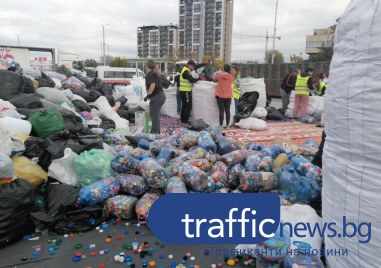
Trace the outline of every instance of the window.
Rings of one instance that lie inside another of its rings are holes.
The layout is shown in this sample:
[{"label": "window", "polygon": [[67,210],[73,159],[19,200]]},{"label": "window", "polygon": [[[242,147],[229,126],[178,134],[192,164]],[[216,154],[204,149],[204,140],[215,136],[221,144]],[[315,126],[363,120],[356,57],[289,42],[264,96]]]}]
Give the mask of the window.
[{"label": "window", "polygon": [[135,72],[131,72],[115,71],[105,71],[104,74],[104,78],[134,78],[132,77],[136,74]]},{"label": "window", "polygon": [[199,39],[200,31],[198,30],[194,30],[193,33],[193,42],[195,43],[199,43]]},{"label": "window", "polygon": [[196,13],[201,12],[201,4],[199,3],[195,3],[193,6],[193,12]]},{"label": "window", "polygon": [[216,2],[216,11],[221,11],[222,9],[222,2]]},{"label": "window", "polygon": [[307,42],[306,47],[307,48],[317,48],[326,47],[326,42],[322,41],[324,42],[320,41],[309,41],[311,42]]},{"label": "window", "polygon": [[181,16],[180,19],[180,29],[184,29],[185,25],[185,20],[184,16]]},{"label": "window", "polygon": [[200,28],[200,22],[201,18],[200,15],[194,15],[193,18],[193,27],[196,28]]}]

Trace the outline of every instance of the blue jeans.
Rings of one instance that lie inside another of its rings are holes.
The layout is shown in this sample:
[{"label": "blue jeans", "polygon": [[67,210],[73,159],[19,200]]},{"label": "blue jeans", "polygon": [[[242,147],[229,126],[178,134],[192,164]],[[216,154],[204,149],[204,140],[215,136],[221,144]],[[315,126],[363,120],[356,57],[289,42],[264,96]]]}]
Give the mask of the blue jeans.
[{"label": "blue jeans", "polygon": [[239,99],[234,99],[235,107],[235,114],[238,115],[238,103]]},{"label": "blue jeans", "polygon": [[179,88],[177,88],[176,92],[177,108],[177,113],[180,114],[181,110],[181,98]]}]

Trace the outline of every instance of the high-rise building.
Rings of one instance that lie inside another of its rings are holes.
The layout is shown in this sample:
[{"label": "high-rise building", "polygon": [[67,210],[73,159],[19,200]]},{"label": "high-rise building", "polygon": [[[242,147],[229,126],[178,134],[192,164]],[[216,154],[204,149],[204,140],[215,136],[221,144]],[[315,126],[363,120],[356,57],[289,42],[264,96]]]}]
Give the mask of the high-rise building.
[{"label": "high-rise building", "polygon": [[138,27],[137,32],[138,57],[145,58],[160,58],[171,55],[176,55],[178,47],[178,29],[177,25],[171,25],[147,26]]},{"label": "high-rise building", "polygon": [[307,35],[306,38],[306,46],[305,53],[311,55],[320,53],[320,49],[326,47],[332,47],[333,45],[334,30],[331,28],[327,28],[323,29],[314,29],[313,31],[313,35]]},{"label": "high-rise building", "polygon": [[188,59],[190,58],[197,59],[201,56],[208,56],[212,58],[220,58],[226,63],[230,63],[231,59],[232,36],[233,18],[233,0],[179,0],[179,56]]}]

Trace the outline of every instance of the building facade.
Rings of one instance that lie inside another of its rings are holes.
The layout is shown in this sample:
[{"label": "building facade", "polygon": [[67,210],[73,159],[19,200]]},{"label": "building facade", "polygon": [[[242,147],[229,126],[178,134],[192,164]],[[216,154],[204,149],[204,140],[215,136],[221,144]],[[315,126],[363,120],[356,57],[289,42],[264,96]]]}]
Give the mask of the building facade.
[{"label": "building facade", "polygon": [[202,56],[208,56],[212,58],[220,58],[226,63],[230,63],[231,59],[232,39],[233,15],[233,0],[179,0],[179,57],[186,59],[198,59]]},{"label": "building facade", "polygon": [[137,32],[138,57],[143,58],[162,58],[171,55],[176,55],[178,48],[178,26],[170,24],[171,25],[147,26],[138,27]]},{"label": "building facade", "polygon": [[330,28],[326,28],[324,29],[314,29],[313,31],[313,35],[307,35],[306,38],[306,46],[305,53],[311,55],[320,53],[320,48],[329,47],[333,47],[334,30]]}]

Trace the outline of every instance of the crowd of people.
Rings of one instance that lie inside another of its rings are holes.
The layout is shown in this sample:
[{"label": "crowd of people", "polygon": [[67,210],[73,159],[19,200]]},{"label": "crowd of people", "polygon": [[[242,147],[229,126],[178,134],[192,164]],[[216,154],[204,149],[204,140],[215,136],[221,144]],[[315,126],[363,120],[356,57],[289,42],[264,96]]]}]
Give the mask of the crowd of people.
[{"label": "crowd of people", "polygon": [[[223,128],[224,118],[226,114],[225,126],[229,126],[230,122],[230,114],[231,100],[234,96],[234,103],[236,112],[237,114],[237,107],[240,94],[240,76],[238,66],[232,66],[225,64],[223,70],[223,71],[213,76],[212,80],[217,82],[215,96],[216,94],[216,101],[219,111],[219,124]],[[176,86],[177,112],[182,124],[191,125],[190,116],[192,108],[192,91],[194,84],[201,80],[195,70],[204,67],[207,63],[196,65],[195,61],[189,60],[179,74],[174,77],[172,86]],[[145,97],[145,101],[150,100],[150,114],[152,122],[152,128],[151,132],[156,134],[160,133],[160,110],[166,99],[163,89],[163,83],[169,80],[165,73],[160,74],[159,70],[155,66],[154,61],[150,60],[147,63],[147,73],[146,80],[147,96]]]}]

